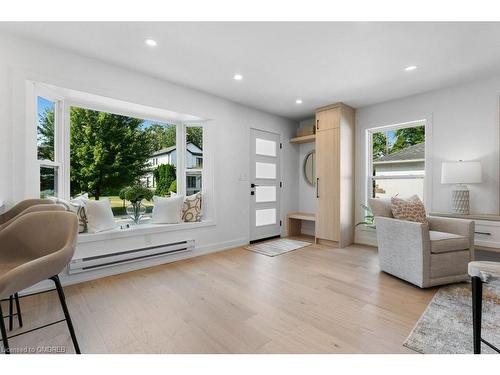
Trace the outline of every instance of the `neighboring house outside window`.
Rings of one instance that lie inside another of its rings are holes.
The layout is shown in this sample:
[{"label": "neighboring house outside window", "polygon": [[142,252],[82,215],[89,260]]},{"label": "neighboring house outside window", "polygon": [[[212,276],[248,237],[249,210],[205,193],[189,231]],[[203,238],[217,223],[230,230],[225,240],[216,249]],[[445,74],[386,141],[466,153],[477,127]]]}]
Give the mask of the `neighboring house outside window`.
[{"label": "neighboring house outside window", "polygon": [[[201,181],[202,171],[198,170],[203,166],[203,150],[189,141],[186,144],[186,178],[186,195],[190,195],[202,190],[201,189]],[[152,158],[150,160],[150,164],[154,166],[165,164],[177,165],[177,146],[176,145],[162,149],[154,153]],[[151,187],[154,188],[155,184],[153,173],[151,172],[144,177],[143,181],[147,181],[151,180],[153,182]]]},{"label": "neighboring house outside window", "polygon": [[425,124],[421,121],[406,126],[380,129],[372,129],[368,131],[370,149],[369,182],[369,196],[378,198],[398,196],[404,198],[416,194],[424,201],[424,184],[426,167],[425,154]]},{"label": "neighboring house outside window", "polygon": [[203,164],[203,160],[202,157],[197,157],[196,160],[196,166],[197,168],[201,168]]}]

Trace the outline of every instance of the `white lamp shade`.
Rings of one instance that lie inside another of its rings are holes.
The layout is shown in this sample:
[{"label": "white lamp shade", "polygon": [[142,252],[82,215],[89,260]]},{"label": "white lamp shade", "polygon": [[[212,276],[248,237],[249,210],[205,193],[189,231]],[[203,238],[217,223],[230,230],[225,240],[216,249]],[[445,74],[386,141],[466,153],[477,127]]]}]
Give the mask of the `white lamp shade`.
[{"label": "white lamp shade", "polygon": [[442,162],[441,184],[463,184],[482,183],[482,177],[481,166],[480,162],[472,161],[460,161],[456,162]]}]

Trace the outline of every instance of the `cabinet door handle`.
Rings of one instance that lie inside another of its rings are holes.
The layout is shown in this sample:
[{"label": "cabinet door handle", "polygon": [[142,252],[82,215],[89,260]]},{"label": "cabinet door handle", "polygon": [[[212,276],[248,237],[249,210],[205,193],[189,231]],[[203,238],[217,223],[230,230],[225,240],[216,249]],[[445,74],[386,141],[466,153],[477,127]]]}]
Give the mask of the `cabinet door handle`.
[{"label": "cabinet door handle", "polygon": [[490,236],[492,234],[488,232],[479,232],[477,231],[473,233],[477,234],[486,235]]},{"label": "cabinet door handle", "polygon": [[316,187],[316,195],[318,199],[319,197],[319,178],[317,178]]},{"label": "cabinet door handle", "polygon": [[319,120],[320,119],[316,120],[317,128],[318,131],[319,129]]}]

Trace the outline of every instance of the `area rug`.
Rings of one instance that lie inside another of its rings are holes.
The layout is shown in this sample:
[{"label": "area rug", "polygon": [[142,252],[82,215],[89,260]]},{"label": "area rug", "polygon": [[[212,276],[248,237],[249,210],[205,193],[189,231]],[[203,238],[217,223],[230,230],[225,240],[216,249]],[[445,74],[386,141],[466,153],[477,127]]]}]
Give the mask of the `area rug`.
[{"label": "area rug", "polygon": [[[461,283],[440,288],[403,345],[419,353],[444,354],[473,354],[472,327],[471,287],[469,283]],[[500,279],[487,284],[483,284],[483,297],[482,338],[496,346],[500,345]],[[482,343],[482,353],[495,353],[492,349]]]},{"label": "area rug", "polygon": [[261,254],[272,257],[305,247],[312,244],[308,242],[286,239],[278,239],[272,241],[253,244],[246,247],[249,250]]}]

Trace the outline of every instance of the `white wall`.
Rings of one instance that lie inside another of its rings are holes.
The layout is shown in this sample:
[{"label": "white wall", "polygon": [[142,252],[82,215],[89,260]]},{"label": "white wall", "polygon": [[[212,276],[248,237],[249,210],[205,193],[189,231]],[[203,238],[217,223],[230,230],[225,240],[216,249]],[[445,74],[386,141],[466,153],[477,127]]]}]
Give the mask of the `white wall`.
[{"label": "white wall", "polygon": [[[440,184],[441,162],[453,160],[481,160],[483,175],[483,184],[470,185],[471,195],[471,212],[497,214],[499,209],[499,109],[500,75],[482,80],[362,108],[356,110],[356,188],[355,203],[358,208],[356,212],[356,221],[362,220],[363,212],[358,205],[364,201],[367,194],[366,153],[366,129],[379,126],[402,123],[422,119],[427,119],[427,135],[430,141],[427,161],[429,168],[428,180],[431,196],[426,203],[428,211],[451,211],[450,199],[453,186]],[[364,242],[359,239],[365,235],[357,230],[356,242]]]},{"label": "white wall", "polygon": [[26,127],[25,99],[25,81],[31,80],[131,102],[211,119],[215,130],[213,135],[215,155],[215,199],[217,226],[186,231],[153,234],[132,239],[101,242],[88,244],[94,249],[98,246],[107,251],[119,248],[157,244],[188,237],[197,241],[198,253],[244,244],[249,238],[249,143],[251,127],[281,133],[283,144],[281,169],[284,186],[281,196],[282,218],[290,211],[297,211],[298,182],[299,176],[297,148],[289,144],[288,139],[294,135],[296,126],[295,122],[249,108],[221,98],[153,78],[98,61],[80,56],[52,47],[0,34],[0,48],[2,55],[0,62],[0,163],[0,197],[10,205],[27,197],[25,166],[36,161],[26,155],[37,155],[27,140],[32,138],[34,128]]}]

